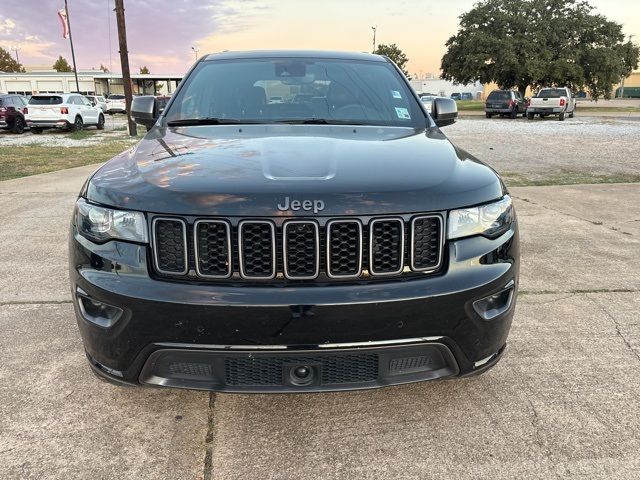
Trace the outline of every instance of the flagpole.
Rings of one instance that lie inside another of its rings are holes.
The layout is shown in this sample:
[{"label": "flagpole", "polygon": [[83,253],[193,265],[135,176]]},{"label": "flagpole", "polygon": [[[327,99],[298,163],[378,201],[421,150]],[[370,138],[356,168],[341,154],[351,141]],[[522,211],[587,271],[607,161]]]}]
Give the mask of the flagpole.
[{"label": "flagpole", "polygon": [[67,2],[67,0],[65,0],[65,5],[66,19],[69,32],[69,36],[71,48],[73,66],[75,78],[77,93],[80,93],[78,78],[74,48],[73,43],[70,23],[69,12]]}]

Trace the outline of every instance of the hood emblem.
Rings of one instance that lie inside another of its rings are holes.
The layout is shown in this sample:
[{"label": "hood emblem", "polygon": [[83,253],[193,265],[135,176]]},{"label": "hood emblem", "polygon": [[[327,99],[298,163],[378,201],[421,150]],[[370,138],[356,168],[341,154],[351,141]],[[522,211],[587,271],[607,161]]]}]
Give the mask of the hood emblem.
[{"label": "hood emblem", "polygon": [[324,210],[325,206],[324,202],[321,200],[304,200],[290,199],[287,195],[282,204],[277,204],[278,210],[283,211],[290,211],[288,210],[297,211],[301,210],[308,211],[313,211],[314,215]]}]

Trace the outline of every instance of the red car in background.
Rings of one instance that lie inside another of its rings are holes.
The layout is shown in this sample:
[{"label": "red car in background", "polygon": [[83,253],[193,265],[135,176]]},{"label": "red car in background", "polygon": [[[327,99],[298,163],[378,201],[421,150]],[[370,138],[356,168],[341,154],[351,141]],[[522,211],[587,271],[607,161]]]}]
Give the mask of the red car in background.
[{"label": "red car in background", "polygon": [[28,102],[27,98],[20,95],[8,94],[6,95],[0,95],[0,129],[9,129],[15,133],[21,134],[27,126],[24,115],[27,109],[26,106]]}]

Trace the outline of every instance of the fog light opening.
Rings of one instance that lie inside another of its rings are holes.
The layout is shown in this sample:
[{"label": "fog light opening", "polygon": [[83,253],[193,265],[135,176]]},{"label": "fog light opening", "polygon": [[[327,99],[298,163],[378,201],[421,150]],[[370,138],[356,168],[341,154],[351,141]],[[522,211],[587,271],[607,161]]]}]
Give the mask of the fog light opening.
[{"label": "fog light opening", "polygon": [[76,298],[79,309],[83,317],[90,322],[105,328],[113,326],[119,319],[124,311],[120,308],[101,302],[90,297],[85,292],[77,292]]},{"label": "fog light opening", "polygon": [[503,290],[494,294],[474,302],[473,305],[475,311],[485,320],[491,320],[508,311],[511,306],[515,289],[515,285],[512,280]]}]

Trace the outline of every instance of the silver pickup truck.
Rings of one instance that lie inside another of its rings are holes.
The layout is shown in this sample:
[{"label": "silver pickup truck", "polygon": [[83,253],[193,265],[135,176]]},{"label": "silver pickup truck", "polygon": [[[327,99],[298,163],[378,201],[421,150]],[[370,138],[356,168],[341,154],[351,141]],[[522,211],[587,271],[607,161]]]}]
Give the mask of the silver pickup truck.
[{"label": "silver pickup truck", "polygon": [[537,113],[541,117],[545,117],[549,115],[557,115],[560,121],[564,120],[566,115],[573,119],[576,106],[576,101],[569,88],[564,87],[562,88],[544,88],[539,91],[536,96],[531,98],[527,110],[527,117],[530,121]]}]

